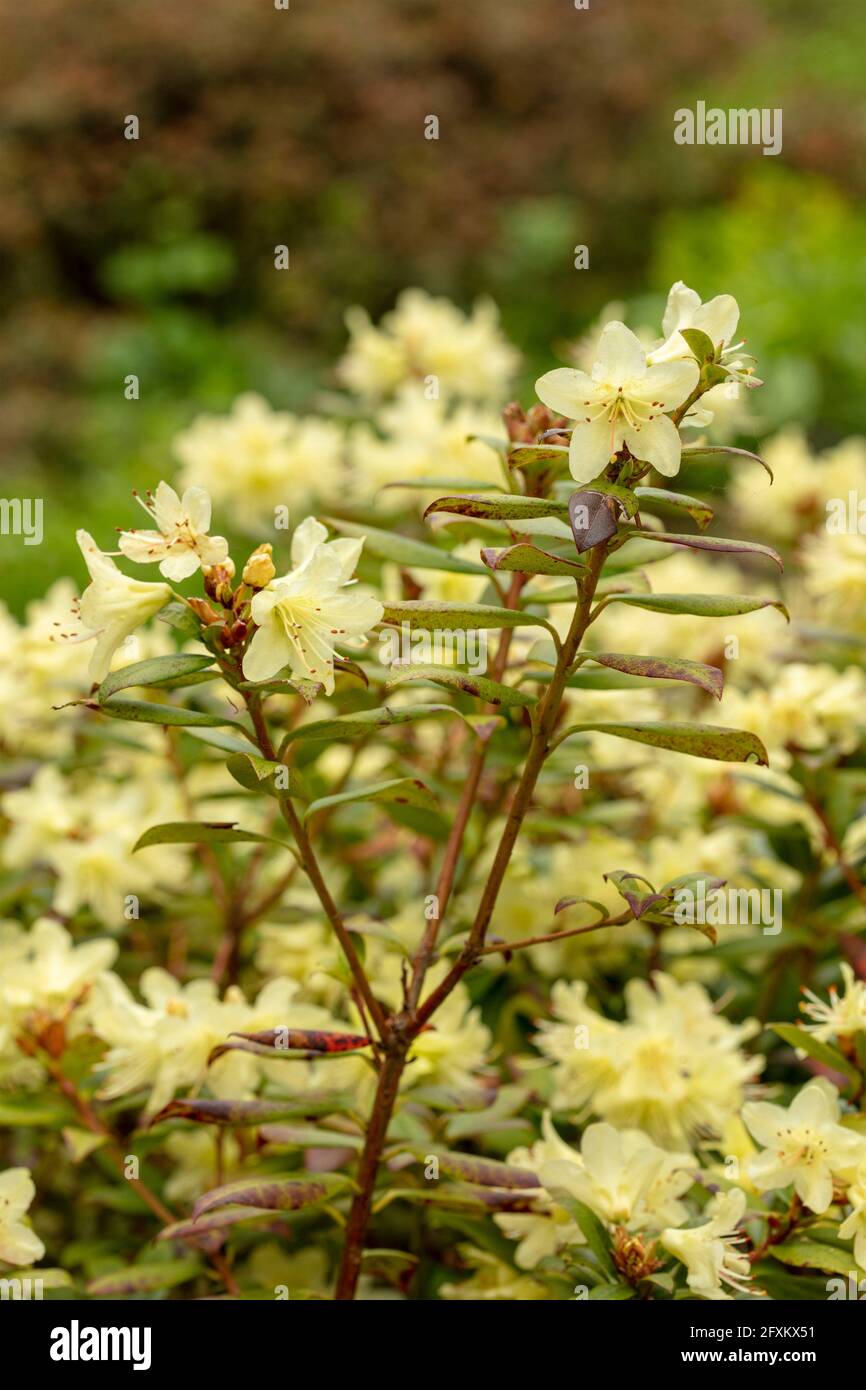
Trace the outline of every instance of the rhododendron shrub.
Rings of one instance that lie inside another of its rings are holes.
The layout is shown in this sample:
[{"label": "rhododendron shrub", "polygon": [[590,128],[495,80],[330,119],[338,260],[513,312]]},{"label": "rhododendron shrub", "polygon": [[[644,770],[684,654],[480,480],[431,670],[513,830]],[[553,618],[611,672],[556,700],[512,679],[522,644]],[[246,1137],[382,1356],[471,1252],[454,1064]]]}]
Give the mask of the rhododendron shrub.
[{"label": "rhododendron shrub", "polygon": [[819,459],[791,432],[756,453],[731,445],[727,405],[761,385],[739,335],[739,305],[674,284],[659,332],[606,321],[538,380],[535,402],[507,402],[517,356],[488,301],[470,313],[410,291],[378,326],[356,309],[337,377],[349,395],[334,419],[298,420],[246,395],[223,417],[201,417],[174,443],[179,472],[143,499],[146,528],[118,516],[119,546],[80,530],[82,595],[59,583],[19,623],[2,614],[3,884],[0,967],[0,1269],[43,1276],[52,1296],[378,1298],[483,1300],[829,1298],[832,1282],[866,1275],[866,956],[863,951],[866,752],[859,531],[820,526],[833,500],[866,485],[866,449],[854,440]]}]

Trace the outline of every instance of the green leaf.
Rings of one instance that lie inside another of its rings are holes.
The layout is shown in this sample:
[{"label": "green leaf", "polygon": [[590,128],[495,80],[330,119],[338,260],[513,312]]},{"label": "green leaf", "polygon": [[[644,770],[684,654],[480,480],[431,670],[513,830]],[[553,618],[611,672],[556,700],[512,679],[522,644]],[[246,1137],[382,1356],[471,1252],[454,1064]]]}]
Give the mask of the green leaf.
[{"label": "green leaf", "polygon": [[565,1190],[554,1187],[549,1191],[555,1202],[564,1207],[578,1224],[587,1244],[604,1271],[609,1274],[615,1274],[615,1269],[611,1255],[611,1242],[610,1237],[604,1225],[598,1217],[586,1204],[575,1198]]},{"label": "green leaf", "polygon": [[786,621],[790,621],[788,610],[781,601],[767,598],[757,598],[750,595],[677,594],[662,593],[637,594],[612,594],[601,601],[600,607],[616,602],[624,603],[652,611],[675,614],[689,614],[708,617],[725,617],[745,614],[769,607],[775,608],[782,613]]},{"label": "green leaf", "polygon": [[465,717],[452,706],[440,704],[420,704],[397,709],[392,709],[386,706],[353,714],[314,721],[291,730],[285,737],[283,742],[320,741],[333,742],[363,736],[378,728],[419,720],[444,716]]},{"label": "green leaf", "polygon": [[[278,799],[282,797],[294,797],[305,800],[309,799],[306,787],[296,769],[280,762],[271,761],[253,753],[247,751],[229,756],[226,765],[231,777],[247,790],[265,793]],[[277,777],[285,785],[277,785]]]},{"label": "green leaf", "polygon": [[860,1085],[861,1079],[858,1069],[834,1048],[818,1039],[799,1025],[792,1023],[775,1023],[768,1026],[785,1042],[845,1076],[856,1085]]},{"label": "green leaf", "polygon": [[[215,729],[203,729],[185,728],[184,731],[189,737],[225,752],[234,753],[245,756],[250,750],[252,744],[249,740]],[[242,725],[236,725],[240,730]]]},{"label": "green leaf", "polygon": [[201,1272],[200,1262],[194,1258],[150,1262],[134,1265],[99,1276],[87,1285],[87,1293],[93,1297],[102,1297],[148,1293],[177,1286],[194,1278]]},{"label": "green leaf", "polygon": [[680,336],[684,338],[697,361],[702,365],[706,362],[712,362],[715,356],[715,346],[711,338],[703,331],[697,328],[686,328],[680,330]]},{"label": "green leaf", "polygon": [[693,462],[698,464],[725,462],[729,459],[735,461],[757,462],[768,474],[772,483],[774,473],[762,458],[753,452],[731,446],[691,445],[682,447],[682,458],[684,462]]},{"label": "green leaf", "polygon": [[177,1222],[163,1228],[155,1238],[159,1241],[193,1240],[207,1236],[209,1232],[221,1231],[232,1225],[251,1220],[261,1220],[270,1216],[268,1210],[251,1206],[229,1205],[202,1216],[198,1220],[188,1219]]},{"label": "green leaf", "polygon": [[722,672],[717,668],[704,663],[677,657],[669,658],[606,652],[581,653],[600,665],[621,672],[654,680],[659,679],[682,681],[694,684],[720,699],[723,691],[724,679]]},{"label": "green leaf", "polygon": [[521,469],[528,477],[552,471],[564,472],[568,467],[569,447],[564,445],[545,444],[543,445],[519,445],[509,451],[507,458],[509,469]]},{"label": "green leaf", "polygon": [[598,732],[698,757],[731,762],[756,762],[764,766],[768,766],[768,756],[762,741],[752,732],[711,725],[662,721],[624,722],[589,722],[570,726],[560,737],[558,742],[579,732]]},{"label": "green leaf", "polygon": [[853,1275],[857,1280],[862,1276],[863,1272],[855,1261],[853,1255],[836,1247],[807,1240],[797,1240],[770,1247],[767,1252],[769,1256],[790,1267],[818,1269],[826,1273],[846,1276]]},{"label": "green leaf", "polygon": [[242,1178],[215,1188],[198,1199],[193,1206],[193,1219],[226,1206],[235,1205],[278,1211],[294,1211],[318,1205],[337,1192],[348,1188],[349,1180],[339,1175],[324,1174],[314,1179],[299,1178],[292,1174],[270,1174],[265,1176]]},{"label": "green leaf", "polygon": [[555,517],[568,522],[568,505],[551,499],[530,497],[514,494],[501,494],[497,496],[484,496],[464,495],[439,498],[428,506],[424,514],[425,518],[433,513],[442,512],[487,519],[513,521],[547,517]]},{"label": "green leaf", "polygon": [[428,600],[407,600],[400,603],[385,604],[382,624],[398,626],[405,622],[413,628],[431,631],[440,630],[465,630],[515,628],[526,626],[540,626],[554,633],[550,624],[543,618],[537,615],[496,606],[473,603],[460,604]]},{"label": "green leaf", "polygon": [[541,1186],[539,1177],[529,1170],[474,1154],[438,1150],[434,1147],[428,1148],[421,1146],[415,1154],[419,1162],[426,1163],[429,1157],[435,1158],[441,1171],[450,1176],[484,1187],[513,1190],[538,1190]]},{"label": "green leaf", "polygon": [[103,712],[113,717],[129,721],[150,723],[178,727],[220,727],[236,724],[235,719],[230,716],[218,716],[207,712],[170,705],[131,700],[111,699],[102,706]]},{"label": "green leaf", "polygon": [[411,568],[471,574],[485,574],[485,568],[480,563],[459,557],[446,550],[429,543],[415,540],[405,536],[396,531],[387,531],[360,525],[339,519],[327,517],[322,518],[328,526],[342,535],[360,539],[365,537],[365,553]]},{"label": "green leaf", "polygon": [[437,810],[438,803],[434,795],[422,781],[408,776],[350,789],[320,798],[310,803],[303,814],[305,822],[321,810],[356,802],[391,802],[401,805],[418,806]]},{"label": "green leaf", "polygon": [[455,668],[448,667],[408,665],[392,673],[386,689],[410,682],[420,682],[431,683],[479,698],[488,703],[505,707],[529,707],[536,703],[535,697],[519,690],[508,687],[485,676],[477,675]]},{"label": "green leaf", "polygon": [[635,494],[639,502],[688,513],[702,530],[713,520],[714,510],[706,503],[689,495],[654,487],[635,487]]},{"label": "green leaf", "polygon": [[207,655],[187,655],[180,654],[150,659],[131,664],[109,674],[99,686],[98,699],[102,705],[120,690],[136,687],[158,688],[164,686],[172,686],[186,677],[199,673],[214,664],[214,657]]},{"label": "green leaf", "polygon": [[683,534],[654,531],[648,533],[642,529],[636,528],[627,532],[627,537],[648,537],[660,544],[666,544],[713,552],[731,554],[752,554],[761,555],[771,560],[783,571],[784,566],[780,555],[772,547],[754,542],[710,536],[702,534]]},{"label": "green leaf", "polygon": [[500,551],[484,548],[481,553],[484,564],[494,571],[500,571],[563,576],[568,576],[577,580],[583,577],[586,572],[586,564],[553,554],[530,544],[520,543]]},{"label": "green leaf", "polygon": [[141,836],[133,848],[133,852],[155,845],[166,844],[214,844],[250,842],[276,844],[295,853],[289,846],[280,840],[254,832],[236,828],[235,823],[203,822],[177,822],[161,824],[150,828]]}]

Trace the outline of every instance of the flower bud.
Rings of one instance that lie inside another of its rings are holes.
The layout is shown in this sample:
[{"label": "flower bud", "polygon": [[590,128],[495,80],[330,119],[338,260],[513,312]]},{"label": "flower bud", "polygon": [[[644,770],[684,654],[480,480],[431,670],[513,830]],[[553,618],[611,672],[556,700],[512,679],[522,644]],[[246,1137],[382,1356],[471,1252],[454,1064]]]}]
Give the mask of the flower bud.
[{"label": "flower bud", "polygon": [[261,589],[266,587],[276,575],[276,571],[272,558],[272,544],[268,542],[261,545],[254,550],[247,561],[243,571],[243,582],[250,587],[256,589]]}]

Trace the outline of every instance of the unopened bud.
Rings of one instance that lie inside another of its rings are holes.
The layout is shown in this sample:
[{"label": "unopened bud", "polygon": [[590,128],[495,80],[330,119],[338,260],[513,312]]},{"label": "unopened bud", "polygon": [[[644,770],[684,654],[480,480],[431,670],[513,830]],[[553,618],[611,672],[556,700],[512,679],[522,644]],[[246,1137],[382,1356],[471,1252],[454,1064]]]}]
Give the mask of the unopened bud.
[{"label": "unopened bud", "polygon": [[225,561],[217,565],[208,567],[203,569],[204,588],[207,594],[226,607],[230,607],[233,599],[233,594],[231,582],[235,574],[235,564],[228,556]]},{"label": "unopened bud", "polygon": [[265,542],[252,552],[243,570],[243,582],[250,587],[256,589],[263,589],[275,578],[276,571],[272,558],[272,543]]},{"label": "unopened bud", "polygon": [[205,627],[221,621],[221,617],[205,600],[195,597],[188,599],[189,606]]}]

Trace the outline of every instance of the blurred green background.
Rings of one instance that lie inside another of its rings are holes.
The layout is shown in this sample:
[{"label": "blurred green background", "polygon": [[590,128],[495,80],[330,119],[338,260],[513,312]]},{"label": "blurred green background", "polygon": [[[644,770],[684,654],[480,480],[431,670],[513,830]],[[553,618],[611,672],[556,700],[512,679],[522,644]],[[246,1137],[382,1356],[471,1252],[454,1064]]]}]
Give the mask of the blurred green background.
[{"label": "blurred green background", "polygon": [[[418,285],[467,305],[482,291],[500,302],[506,330],[525,354],[523,394],[562,340],[576,337],[609,301],[627,299],[630,322],[656,322],[669,284],[680,277],[706,297],[730,290],[743,305],[745,330],[767,384],[759,403],[766,432],[789,419],[804,421],[817,445],[866,429],[866,213],[866,6],[855,0],[732,0],[698,7],[690,0],[594,0],[581,12],[568,0],[295,0],[283,11],[266,0],[210,0],[206,6],[155,0],[120,6],[113,0],[36,0],[28,7],[5,6],[0,21],[0,247],[3,495],[44,496],[46,544],[25,552],[5,538],[0,593],[17,612],[56,575],[82,571],[72,532],[83,520],[104,540],[131,516],[127,491],[173,474],[170,437],[202,409],[225,411],[239,391],[255,387],[278,407],[312,409],[345,342],[344,310],[360,302],[377,318],[404,286]],[[673,112],[702,98],[708,105],[783,108],[784,151],[773,159],[756,147],[681,147],[673,143]],[[274,246],[290,246],[291,271],[274,271]],[[572,267],[576,243],[590,247],[590,271]],[[126,374],[141,378],[141,400],[124,400]],[[428,114],[440,118],[439,141],[422,138]],[[140,139],[122,138],[128,114],[139,116]]]}]

